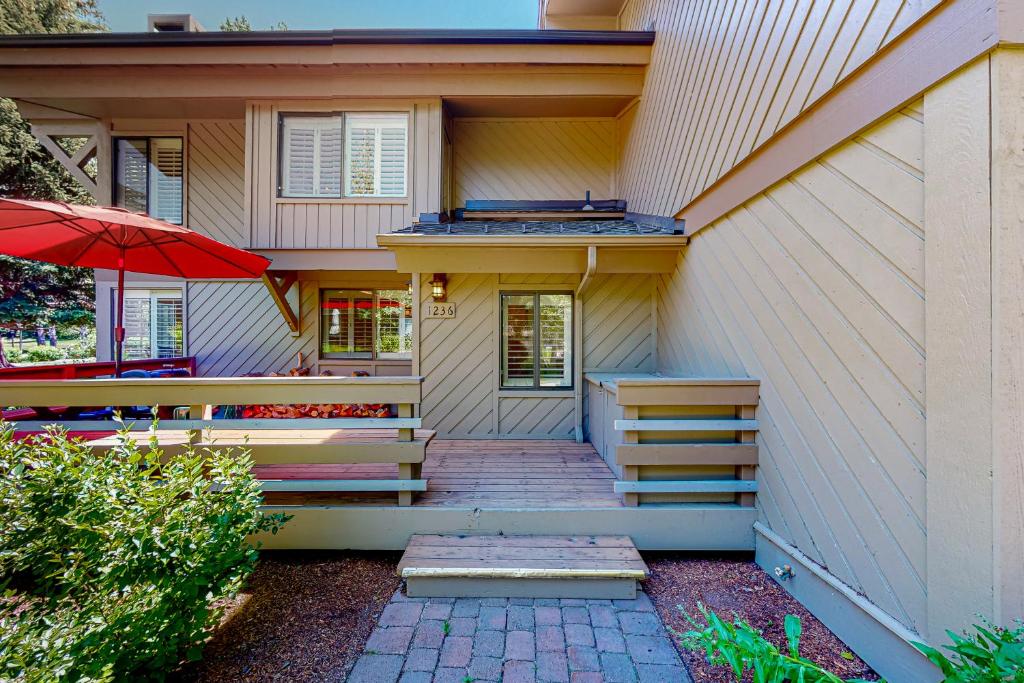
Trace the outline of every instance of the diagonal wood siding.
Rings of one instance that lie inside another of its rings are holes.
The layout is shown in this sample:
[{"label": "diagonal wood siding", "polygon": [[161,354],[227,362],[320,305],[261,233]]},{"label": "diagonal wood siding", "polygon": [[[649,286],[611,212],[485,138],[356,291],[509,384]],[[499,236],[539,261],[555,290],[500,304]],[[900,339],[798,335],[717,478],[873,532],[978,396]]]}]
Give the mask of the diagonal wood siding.
[{"label": "diagonal wood siding", "polygon": [[654,276],[643,274],[625,275],[597,275],[587,290],[583,301],[584,371],[599,371],[610,370],[641,372],[653,370],[655,366],[655,336],[653,313]]},{"label": "diagonal wood siding", "polygon": [[248,231],[244,222],[244,153],[244,121],[199,121],[188,123],[188,227],[225,243],[243,247],[248,246]]},{"label": "diagonal wood siding", "polygon": [[555,119],[495,120],[455,119],[454,124],[453,165],[455,206],[465,206],[466,199],[582,199],[589,188],[594,198],[611,198],[615,196],[616,132],[614,119],[587,119],[575,120]]},{"label": "diagonal wood siding", "polygon": [[238,376],[251,373],[285,372],[296,365],[297,353],[302,352],[307,365],[317,357],[317,289],[315,283],[301,283],[302,333],[298,338],[291,335],[280,313],[262,282],[208,282],[194,281],[188,285],[188,338],[190,355],[196,356],[200,374],[207,376]]},{"label": "diagonal wood siding", "polygon": [[797,0],[720,2],[715,0],[628,0],[620,16],[620,29],[658,31],[652,61],[646,76],[644,95],[635,108],[619,119],[619,134],[624,149],[619,172],[619,192],[635,211],[671,216],[937,3],[939,0],[836,0],[832,3]]},{"label": "diagonal wood siding", "polygon": [[767,190],[694,237],[673,274],[658,281],[658,368],[667,372],[700,375],[746,375],[761,378],[759,515],[772,529],[908,627],[919,630],[925,625],[925,505],[923,133],[925,122],[918,102]]},{"label": "diagonal wood siding", "polygon": [[[448,300],[456,302],[458,319],[454,320],[421,319],[419,334],[420,374],[425,376],[421,408],[424,424],[444,435],[452,437],[494,436],[497,432],[494,398],[497,364],[496,353],[497,315],[496,276],[489,274],[450,274],[448,281]],[[430,276],[422,276],[421,307],[430,301]]]}]

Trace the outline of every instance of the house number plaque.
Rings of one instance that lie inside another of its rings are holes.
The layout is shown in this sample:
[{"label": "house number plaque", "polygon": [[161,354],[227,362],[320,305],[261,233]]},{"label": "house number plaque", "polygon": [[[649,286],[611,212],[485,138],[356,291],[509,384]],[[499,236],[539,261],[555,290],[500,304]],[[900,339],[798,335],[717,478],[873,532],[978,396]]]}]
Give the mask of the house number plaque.
[{"label": "house number plaque", "polygon": [[432,302],[425,305],[425,318],[429,318],[452,319],[456,318],[456,305],[452,302]]}]

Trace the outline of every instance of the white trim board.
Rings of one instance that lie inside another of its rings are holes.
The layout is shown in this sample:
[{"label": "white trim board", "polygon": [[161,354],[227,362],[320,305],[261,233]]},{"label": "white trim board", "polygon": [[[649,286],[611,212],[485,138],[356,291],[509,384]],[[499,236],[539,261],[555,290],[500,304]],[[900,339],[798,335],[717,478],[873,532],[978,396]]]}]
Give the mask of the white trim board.
[{"label": "white trim board", "polygon": [[779,536],[760,522],[755,522],[755,562],[773,578],[775,568],[787,564],[793,566],[794,578],[777,582],[848,645],[868,664],[891,683],[927,683],[942,679],[939,671],[909,643],[913,640],[925,641],[922,637],[904,626]]}]

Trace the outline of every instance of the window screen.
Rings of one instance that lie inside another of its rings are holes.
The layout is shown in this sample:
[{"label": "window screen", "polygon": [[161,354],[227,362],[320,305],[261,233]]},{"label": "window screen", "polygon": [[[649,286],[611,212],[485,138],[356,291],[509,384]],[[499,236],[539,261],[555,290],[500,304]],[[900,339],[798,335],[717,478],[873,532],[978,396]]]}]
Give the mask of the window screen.
[{"label": "window screen", "polygon": [[565,293],[501,293],[502,334],[501,341],[501,388],[566,388],[572,386],[572,295]]}]

